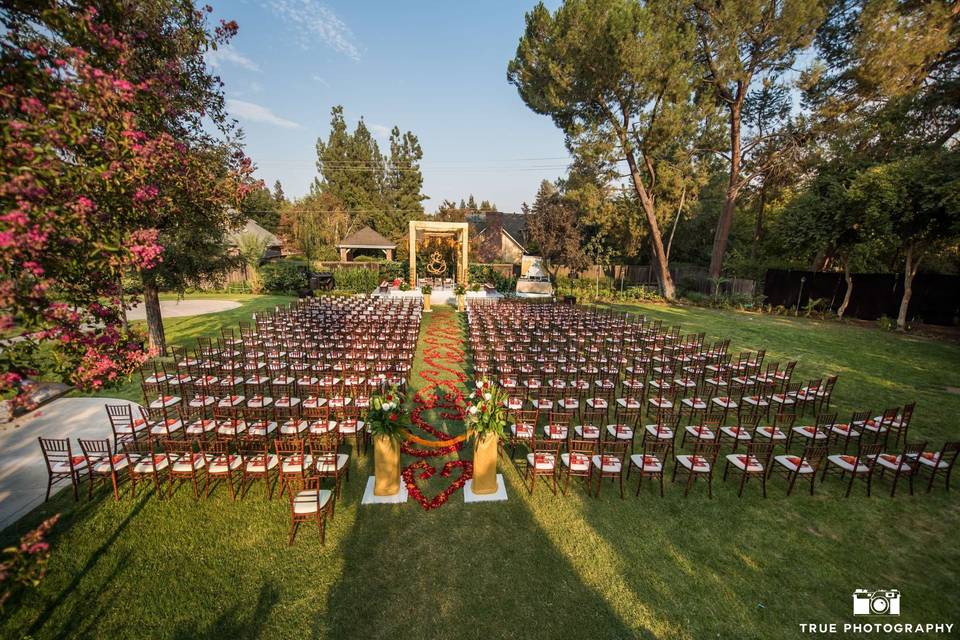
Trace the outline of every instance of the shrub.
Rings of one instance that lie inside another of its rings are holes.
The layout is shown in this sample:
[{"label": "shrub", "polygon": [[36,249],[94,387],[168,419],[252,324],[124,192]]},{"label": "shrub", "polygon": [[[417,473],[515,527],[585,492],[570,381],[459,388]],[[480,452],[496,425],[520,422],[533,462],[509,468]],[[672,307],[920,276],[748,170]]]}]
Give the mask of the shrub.
[{"label": "shrub", "polygon": [[408,277],[409,265],[405,262],[390,261],[392,262],[383,262],[380,267],[380,276],[381,280],[393,280],[397,278],[405,279]]},{"label": "shrub", "polygon": [[511,276],[505,276],[487,265],[479,265],[471,264],[469,267],[469,277],[471,282],[483,284],[488,283],[493,284],[500,293],[511,293],[515,292],[517,279]]},{"label": "shrub", "polygon": [[369,293],[375,289],[380,283],[380,278],[377,271],[364,268],[339,268],[334,271],[334,278],[337,289],[346,290],[358,293]]},{"label": "shrub", "polygon": [[278,260],[264,265],[260,268],[263,290],[278,293],[297,293],[309,286],[309,269],[306,263],[299,260]]}]

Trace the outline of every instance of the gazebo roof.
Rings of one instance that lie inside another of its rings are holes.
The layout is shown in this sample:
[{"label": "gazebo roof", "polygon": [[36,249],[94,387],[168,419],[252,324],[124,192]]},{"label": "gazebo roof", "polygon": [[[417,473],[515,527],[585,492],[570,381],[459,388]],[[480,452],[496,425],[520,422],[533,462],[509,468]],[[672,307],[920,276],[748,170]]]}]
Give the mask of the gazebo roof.
[{"label": "gazebo roof", "polygon": [[365,227],[343,239],[337,246],[337,248],[387,249],[395,249],[396,245],[391,242],[369,226]]}]

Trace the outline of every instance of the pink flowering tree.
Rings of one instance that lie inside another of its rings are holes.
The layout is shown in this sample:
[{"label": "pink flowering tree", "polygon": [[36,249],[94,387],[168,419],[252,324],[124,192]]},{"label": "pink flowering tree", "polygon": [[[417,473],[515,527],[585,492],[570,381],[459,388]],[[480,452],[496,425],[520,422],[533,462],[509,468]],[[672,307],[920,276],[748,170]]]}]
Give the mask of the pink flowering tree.
[{"label": "pink flowering tree", "polygon": [[[250,161],[242,153],[232,121],[226,116],[220,80],[208,72],[202,59],[206,51],[226,43],[236,33],[236,23],[208,26],[209,7],[197,11],[190,2],[172,0],[144,3],[49,0],[45,3],[4,3],[0,15],[5,31],[0,47],[0,337],[24,336],[16,342],[5,341],[0,352],[0,392],[8,392],[38,368],[57,370],[66,379],[84,388],[97,388],[127,376],[151,354],[141,338],[125,328],[121,277],[131,273],[143,279],[149,312],[159,286],[179,288],[225,269],[230,262],[224,237],[240,222],[232,211],[252,185]],[[163,335],[158,312],[150,330],[154,350],[163,351]]]}]

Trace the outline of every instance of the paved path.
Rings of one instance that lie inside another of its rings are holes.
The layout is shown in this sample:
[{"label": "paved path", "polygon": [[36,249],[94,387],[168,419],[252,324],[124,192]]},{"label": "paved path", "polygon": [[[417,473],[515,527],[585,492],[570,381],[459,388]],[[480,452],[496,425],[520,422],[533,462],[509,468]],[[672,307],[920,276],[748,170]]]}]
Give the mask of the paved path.
[{"label": "paved path", "polygon": [[[215,313],[231,310],[240,307],[241,303],[235,301],[211,299],[185,299],[181,300],[164,300],[160,302],[161,313],[164,318],[182,317]],[[144,320],[146,316],[144,307],[140,305],[128,311],[127,316],[128,320]]]},{"label": "paved path", "polygon": [[[104,407],[106,403],[124,403],[128,401],[103,398],[61,398],[50,403],[10,424],[0,427],[0,531],[43,502],[45,494],[48,475],[37,437],[70,437],[74,455],[80,455],[77,438],[113,438]],[[64,482],[54,486],[54,493],[64,487],[69,490],[69,483]],[[85,490],[87,485],[82,484],[81,488]]]}]

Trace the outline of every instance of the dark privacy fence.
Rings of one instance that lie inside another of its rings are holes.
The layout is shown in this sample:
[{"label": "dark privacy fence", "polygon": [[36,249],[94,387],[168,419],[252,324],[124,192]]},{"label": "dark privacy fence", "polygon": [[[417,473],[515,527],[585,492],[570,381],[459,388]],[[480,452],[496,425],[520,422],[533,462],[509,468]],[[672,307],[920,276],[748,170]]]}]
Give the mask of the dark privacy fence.
[{"label": "dark privacy fence", "polygon": [[[817,273],[805,271],[771,269],[766,272],[763,291],[767,304],[796,307],[799,299],[801,311],[811,299],[824,299],[832,310],[836,312],[842,302],[847,287],[842,273]],[[960,325],[960,276],[937,274],[919,273],[914,279],[912,287],[913,291],[908,312],[908,319],[921,320],[925,323],[943,325]],[[853,274],[853,294],[844,316],[870,320],[874,320],[883,315],[893,318],[897,317],[903,290],[903,274]]]}]

